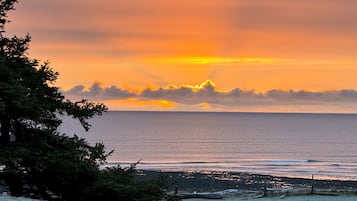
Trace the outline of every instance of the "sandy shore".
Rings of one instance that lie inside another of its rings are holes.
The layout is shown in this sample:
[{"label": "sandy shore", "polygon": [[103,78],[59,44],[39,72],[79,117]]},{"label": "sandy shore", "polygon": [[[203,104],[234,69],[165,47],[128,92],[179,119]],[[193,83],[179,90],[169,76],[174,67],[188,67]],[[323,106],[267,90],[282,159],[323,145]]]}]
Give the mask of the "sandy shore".
[{"label": "sandy shore", "polygon": [[138,172],[139,178],[157,178],[161,176],[167,178],[169,185],[168,187],[169,191],[174,191],[176,187],[178,191],[187,192],[212,192],[223,191],[228,189],[247,190],[257,191],[265,188],[270,189],[293,189],[322,190],[328,190],[350,192],[357,192],[357,181],[329,180],[324,180],[299,178],[279,177],[275,176],[254,174],[230,172],[165,172],[144,170]]},{"label": "sandy shore", "polygon": [[39,201],[37,200],[28,198],[18,197],[13,197],[5,195],[0,195],[0,201]]},{"label": "sandy shore", "polygon": [[[137,179],[153,179],[161,177],[167,178],[168,186],[168,193],[174,195],[176,190],[178,195],[196,195],[207,194],[224,198],[223,200],[246,200],[259,199],[261,201],[266,201],[280,199],[291,201],[308,200],[314,201],[351,200],[357,200],[357,181],[327,180],[316,180],[301,178],[278,177],[274,176],[231,172],[169,172],[145,170],[138,170],[137,175]],[[0,201],[29,201],[32,199],[20,198],[16,198],[8,196],[0,196]],[[203,199],[184,199],[188,201],[197,201]],[[6,193],[6,188],[4,185],[0,190]]]},{"label": "sandy shore", "polygon": [[[357,200],[357,196],[336,196],[332,197],[326,196],[293,196],[291,197],[286,197],[282,199],[283,198],[275,197],[271,197],[255,199],[251,199],[251,200],[265,201],[274,201],[278,200],[291,201],[355,201]],[[250,199],[244,198],[226,198],[222,200],[225,201],[235,201],[246,200],[250,200]],[[201,199],[185,199],[185,201],[204,201]]]},{"label": "sandy shore", "polygon": [[[281,199],[295,201],[302,200],[306,201],[311,200],[317,201],[322,200],[330,201],[335,200],[357,200],[357,181],[325,180],[316,180],[300,178],[278,177],[267,175],[252,174],[244,173],[222,172],[170,172],[146,171],[139,171],[139,178],[157,178],[161,176],[166,178],[169,184],[168,188],[168,192],[173,195],[177,189],[177,195],[184,198],[197,196],[223,198],[223,200],[247,200],[258,199],[262,201]],[[184,199],[188,201],[197,201],[203,199]]]}]

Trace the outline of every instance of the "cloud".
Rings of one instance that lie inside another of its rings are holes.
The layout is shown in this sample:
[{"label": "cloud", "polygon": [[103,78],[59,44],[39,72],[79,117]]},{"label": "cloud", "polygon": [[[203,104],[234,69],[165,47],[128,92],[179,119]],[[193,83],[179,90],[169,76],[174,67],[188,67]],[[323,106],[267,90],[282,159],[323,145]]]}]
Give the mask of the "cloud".
[{"label": "cloud", "polygon": [[160,105],[163,108],[174,108],[177,104],[191,108],[196,105],[199,108],[207,110],[238,108],[242,109],[249,108],[253,109],[265,107],[272,107],[276,109],[280,106],[284,107],[289,106],[300,108],[307,106],[324,107],[333,107],[338,106],[341,108],[350,109],[346,107],[357,102],[357,91],[350,89],[339,90],[319,91],[315,92],[302,90],[270,90],[263,93],[257,92],[253,90],[245,90],[238,88],[231,90],[219,90],[213,81],[208,80],[200,84],[194,85],[183,85],[179,87],[171,84],[167,86],[156,89],[148,88],[134,92],[130,92],[117,86],[103,87],[97,82],[87,89],[82,85],[76,86],[69,90],[64,92],[68,97],[80,97],[98,101],[113,100],[126,100],[131,99],[137,102]]},{"label": "cloud", "polygon": [[106,100],[121,99],[125,99],[129,98],[134,97],[137,95],[124,89],[121,89],[115,86],[111,86],[106,88],[100,86],[100,84],[96,82],[88,89],[86,89],[83,85],[79,85],[75,86],[69,90],[64,92],[67,95],[71,97],[81,97],[92,100]]},{"label": "cloud", "polygon": [[231,11],[231,19],[233,19],[236,26],[240,28],[257,29],[271,29],[283,31],[299,31],[313,32],[317,34],[325,33],[329,35],[336,34],[340,34],[344,32],[355,33],[357,30],[355,25],[357,14],[355,10],[357,3],[356,1],[347,0],[335,1],[331,0],[297,1],[273,0],[260,1],[256,0],[252,0],[250,1],[241,1],[234,6]]}]

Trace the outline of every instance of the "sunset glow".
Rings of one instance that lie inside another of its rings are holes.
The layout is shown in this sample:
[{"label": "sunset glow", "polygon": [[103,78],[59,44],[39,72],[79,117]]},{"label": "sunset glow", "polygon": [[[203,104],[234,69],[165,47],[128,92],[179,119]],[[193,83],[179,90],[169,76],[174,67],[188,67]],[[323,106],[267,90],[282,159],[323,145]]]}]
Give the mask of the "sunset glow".
[{"label": "sunset glow", "polygon": [[[86,98],[105,102],[111,109],[120,110],[245,111],[345,112],[356,113],[357,108],[349,104],[355,100],[357,85],[357,1],[344,0],[338,1],[329,0],[301,1],[272,0],[260,1],[231,0],[223,1],[216,0],[178,1],[149,0],[141,1],[109,0],[104,4],[97,0],[90,0],[83,2],[67,0],[28,0],[19,2],[9,16],[12,22],[7,25],[7,34],[21,36],[30,32],[32,39],[29,55],[42,61],[49,60],[53,68],[60,73],[57,85],[73,98],[80,98],[80,94],[85,94]],[[297,93],[290,93],[289,102],[279,96],[279,100],[272,98],[268,92],[275,90],[281,92],[311,92],[314,102],[297,100],[298,104],[291,100]],[[232,93],[239,90],[266,97],[263,101],[232,98]],[[101,87],[108,91],[109,97],[94,95],[95,89],[90,86]],[[336,96],[326,93],[329,103],[325,99],[317,101],[318,93],[331,91],[343,97]],[[80,93],[75,93],[76,86],[80,86]],[[335,96],[335,102],[330,99]]]},{"label": "sunset glow", "polygon": [[200,83],[202,84],[196,85],[189,85],[187,84],[181,85],[186,88],[190,88],[196,91],[204,89],[205,86],[209,85],[213,87],[217,86],[216,85],[213,81],[209,80],[205,80],[207,81]]},{"label": "sunset glow", "polygon": [[153,59],[150,61],[154,63],[171,64],[230,64],[235,63],[248,64],[252,63],[265,64],[269,64],[278,63],[280,59],[268,58],[232,58],[226,57],[228,58],[222,57],[175,57],[171,58]]}]

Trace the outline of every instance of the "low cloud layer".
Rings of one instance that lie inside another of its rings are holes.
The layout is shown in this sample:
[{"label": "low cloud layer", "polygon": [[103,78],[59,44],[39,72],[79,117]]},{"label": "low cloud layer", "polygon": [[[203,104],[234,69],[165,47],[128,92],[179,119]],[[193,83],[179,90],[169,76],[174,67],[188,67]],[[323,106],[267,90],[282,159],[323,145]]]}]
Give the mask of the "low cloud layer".
[{"label": "low cloud layer", "polygon": [[115,86],[107,87],[101,87],[99,83],[95,83],[88,89],[87,89],[82,85],[77,85],[64,93],[70,96],[76,96],[91,99],[98,100],[119,99],[124,99],[137,96],[136,95],[136,94],[121,89]]},{"label": "low cloud layer", "polygon": [[268,106],[301,106],[306,105],[310,106],[329,105],[333,106],[340,105],[350,105],[357,102],[357,91],[352,89],[322,91],[316,92],[300,90],[300,91],[291,90],[287,91],[281,90],[272,90],[262,93],[256,92],[253,90],[245,90],[237,88],[229,91],[223,90],[218,90],[215,84],[212,81],[208,80],[199,85],[185,85],[178,87],[174,85],[170,85],[156,89],[152,89],[148,88],[134,92],[129,91],[116,86],[104,87],[98,83],[94,83],[91,87],[87,89],[82,85],[76,86],[69,90],[64,92],[66,96],[73,98],[85,98],[91,100],[101,101],[133,99],[141,101],[148,101],[163,100],[189,106],[196,105],[206,109],[237,107]]}]

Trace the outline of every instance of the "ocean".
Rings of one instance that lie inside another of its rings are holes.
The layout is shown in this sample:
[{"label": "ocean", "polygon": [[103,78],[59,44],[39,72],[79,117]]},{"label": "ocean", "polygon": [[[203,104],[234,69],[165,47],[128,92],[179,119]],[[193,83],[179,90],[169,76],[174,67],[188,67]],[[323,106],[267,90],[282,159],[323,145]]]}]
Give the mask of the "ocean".
[{"label": "ocean", "polygon": [[312,174],[316,179],[330,179],[357,180],[357,114],[305,114],[273,113],[233,113],[181,112],[128,112],[110,111],[101,116],[90,120],[92,127],[89,132],[85,132],[78,122],[65,117],[61,131],[70,135],[75,134],[86,139],[91,143],[100,142],[104,143],[108,152],[114,150],[113,154],[108,157],[108,165],[114,165],[118,164],[125,166],[140,161],[136,168],[143,169],[148,169],[178,171],[219,171],[242,172],[282,176],[311,178]]}]

